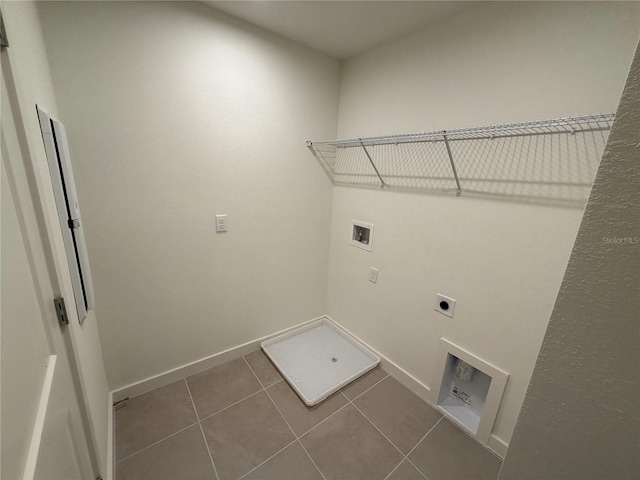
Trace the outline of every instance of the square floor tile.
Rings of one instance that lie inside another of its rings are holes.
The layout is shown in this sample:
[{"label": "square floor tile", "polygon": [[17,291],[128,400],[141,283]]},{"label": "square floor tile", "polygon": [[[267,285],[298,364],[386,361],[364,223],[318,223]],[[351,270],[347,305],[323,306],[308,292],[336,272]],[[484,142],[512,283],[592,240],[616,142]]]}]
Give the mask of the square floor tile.
[{"label": "square floor tile", "polygon": [[186,378],[200,419],[218,411],[262,389],[262,387],[242,357]]},{"label": "square floor tile", "polygon": [[115,410],[116,434],[116,459],[120,460],[195,423],[197,419],[184,379],[130,399],[122,406]]},{"label": "square floor tile", "polygon": [[416,448],[411,454],[409,458],[429,480],[496,480],[501,464],[500,460],[461,430],[446,419],[443,419]]},{"label": "square floor tile", "polygon": [[266,393],[262,391],[212,416],[201,422],[220,480],[235,480],[245,474],[293,441],[295,437],[286,423],[271,401]]},{"label": "square floor tile", "polygon": [[315,406],[309,407],[301,400],[287,382],[282,382],[268,388],[267,391],[282,414],[298,437],[303,434],[326,418],[348,402],[346,398],[339,392],[334,394]]},{"label": "square floor tile", "polygon": [[242,479],[246,480],[322,480],[322,477],[302,447],[299,442],[295,442]]},{"label": "square floor tile", "polygon": [[396,470],[389,476],[387,480],[427,480],[408,460],[404,460]]},{"label": "square floor tile", "polygon": [[372,422],[406,455],[436,423],[442,417],[439,413],[390,375],[353,402],[362,412]]},{"label": "square floor tile", "polygon": [[301,441],[324,476],[328,480],[360,479],[367,480],[384,479],[402,459],[402,455],[352,405],[349,405],[313,429],[300,439]]},{"label": "square floor tile", "polygon": [[264,387],[267,387],[283,379],[279,372],[264,353],[262,350],[259,350],[243,356]]},{"label": "square floor tile", "polygon": [[215,473],[199,426],[195,425],[164,440],[116,464],[116,480],[173,480],[177,479],[184,480],[215,480]]},{"label": "square floor tile", "polygon": [[378,366],[344,387],[343,386],[342,392],[348,399],[353,400],[358,396],[388,375],[388,373]]}]

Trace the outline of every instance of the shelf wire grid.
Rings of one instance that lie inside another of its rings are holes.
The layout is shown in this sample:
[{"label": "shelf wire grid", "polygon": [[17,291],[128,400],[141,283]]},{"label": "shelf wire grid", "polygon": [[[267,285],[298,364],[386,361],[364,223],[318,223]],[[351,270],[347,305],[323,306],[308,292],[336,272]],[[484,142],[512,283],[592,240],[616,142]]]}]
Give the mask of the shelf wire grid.
[{"label": "shelf wire grid", "polygon": [[[458,192],[453,166],[456,167],[458,179],[463,192],[518,198],[525,200],[544,200],[572,204],[583,204],[587,199],[614,117],[613,113],[597,115],[453,130],[345,140],[306,143],[335,185],[367,187],[386,187],[398,190]],[[451,158],[447,150],[445,137],[450,146]]]}]

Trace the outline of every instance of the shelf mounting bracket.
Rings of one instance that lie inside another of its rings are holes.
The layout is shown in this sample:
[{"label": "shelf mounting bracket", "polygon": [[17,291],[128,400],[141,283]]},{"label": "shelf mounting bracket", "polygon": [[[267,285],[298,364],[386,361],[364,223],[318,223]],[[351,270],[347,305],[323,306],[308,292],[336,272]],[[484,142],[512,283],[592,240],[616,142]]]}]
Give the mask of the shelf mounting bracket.
[{"label": "shelf mounting bracket", "polygon": [[451,165],[457,188],[456,196],[461,196],[461,188],[457,172],[452,154],[447,136],[446,131],[443,131],[443,138]]},{"label": "shelf mounting bracket", "polygon": [[371,157],[362,140],[363,139],[359,139],[362,147],[367,157],[373,168],[381,183],[381,188],[384,188],[386,184],[385,183],[380,174]]}]

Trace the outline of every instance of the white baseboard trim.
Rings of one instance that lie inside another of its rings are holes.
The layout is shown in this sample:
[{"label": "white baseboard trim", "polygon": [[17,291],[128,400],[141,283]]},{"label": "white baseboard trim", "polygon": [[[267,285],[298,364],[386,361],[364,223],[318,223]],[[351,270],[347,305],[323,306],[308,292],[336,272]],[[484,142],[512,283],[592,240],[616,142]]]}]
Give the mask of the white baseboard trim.
[{"label": "white baseboard trim", "polygon": [[491,450],[504,460],[504,458],[508,449],[508,443],[504,441],[500,438],[493,434],[491,434],[487,446]]},{"label": "white baseboard trim", "polygon": [[107,471],[104,480],[115,480],[115,428],[113,400],[113,392],[109,392],[109,398],[108,423],[107,428],[108,428],[107,451]]},{"label": "white baseboard trim", "polygon": [[[352,332],[341,325],[329,316],[325,316],[328,320],[361,343],[377,355],[381,360],[381,367],[430,405],[435,409],[442,412],[444,411],[431,403],[430,388],[401,367],[389,359],[377,350],[365,342]],[[508,448],[508,444],[492,433],[486,445],[470,434],[468,434],[475,440],[484,447],[488,449],[503,459]]]},{"label": "white baseboard trim", "polygon": [[[226,350],[202,359],[131,384],[116,390],[110,393],[111,398],[110,405],[126,398],[143,394],[204,370],[217,366],[251,352],[259,349],[262,342],[313,322],[325,318],[369,349],[380,357],[382,368],[433,407],[437,409],[429,400],[430,396],[430,388],[415,377],[327,315],[323,315],[282,330],[277,332]],[[487,445],[481,444],[503,459],[509,444],[492,434]],[[111,428],[113,433],[113,412],[111,412]],[[106,476],[108,480],[113,480],[113,477]],[[112,457],[114,451],[112,447]]]},{"label": "white baseboard trim", "polygon": [[401,367],[389,359],[365,342],[352,332],[341,325],[329,316],[324,316],[337,327],[355,339],[376,354],[381,360],[380,366],[390,374],[423,399],[427,401],[430,388]]},{"label": "white baseboard trim", "polygon": [[246,354],[259,349],[262,342],[325,317],[326,316],[320,316],[274,333],[215,354],[168,371],[133,383],[121,388],[117,389],[112,392],[112,403],[143,394],[205,370],[222,364],[240,357]]}]

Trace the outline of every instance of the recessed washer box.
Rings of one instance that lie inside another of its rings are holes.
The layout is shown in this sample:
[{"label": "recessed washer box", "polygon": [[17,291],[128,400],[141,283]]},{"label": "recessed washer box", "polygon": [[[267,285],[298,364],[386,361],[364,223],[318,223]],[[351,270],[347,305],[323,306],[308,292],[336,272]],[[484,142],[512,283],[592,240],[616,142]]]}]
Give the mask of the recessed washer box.
[{"label": "recessed washer box", "polygon": [[261,343],[263,350],[293,389],[308,406],[316,405],[344,386],[353,381],[379,364],[380,358],[327,319],[322,319]]},{"label": "recessed washer box", "polygon": [[364,249],[371,252],[373,240],[373,232],[374,226],[372,224],[355,220],[351,220],[351,245]]}]

